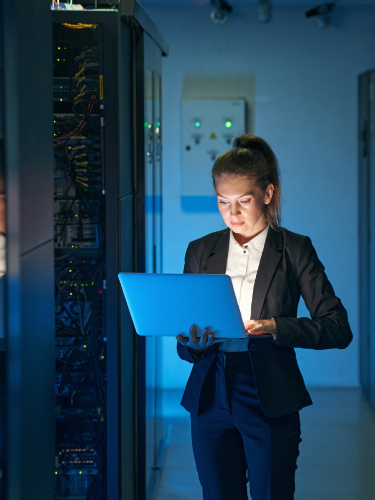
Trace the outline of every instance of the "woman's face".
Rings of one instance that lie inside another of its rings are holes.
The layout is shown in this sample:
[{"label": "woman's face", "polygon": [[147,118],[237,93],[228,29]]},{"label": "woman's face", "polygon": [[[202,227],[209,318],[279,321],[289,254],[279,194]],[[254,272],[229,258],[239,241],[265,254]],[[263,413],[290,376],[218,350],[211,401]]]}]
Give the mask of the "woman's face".
[{"label": "woman's face", "polygon": [[270,183],[264,193],[256,184],[256,178],[251,178],[235,176],[230,177],[222,176],[216,182],[215,186],[217,197],[218,207],[225,223],[231,230],[239,236],[250,238],[265,228],[266,224],[264,213],[264,205],[269,203],[272,198],[274,186]]}]

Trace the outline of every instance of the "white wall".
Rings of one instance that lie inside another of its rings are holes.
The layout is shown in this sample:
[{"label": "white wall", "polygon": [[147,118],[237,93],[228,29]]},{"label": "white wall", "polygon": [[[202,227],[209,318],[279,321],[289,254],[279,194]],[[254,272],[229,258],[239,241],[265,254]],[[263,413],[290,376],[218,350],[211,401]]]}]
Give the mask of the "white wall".
[{"label": "white wall", "polygon": [[[163,59],[163,173],[164,272],[182,272],[185,251],[189,241],[224,227],[217,215],[184,213],[180,209],[181,151],[180,106],[183,80],[186,75],[247,75],[255,78],[254,132],[269,141],[279,159],[283,184],[283,226],[293,231],[310,236],[336,292],[347,309],[355,339],[347,350],[318,351],[295,349],[307,385],[324,386],[358,386],[358,257],[357,246],[358,220],[357,145],[357,74],[375,66],[375,7],[339,7],[333,18],[333,25],[324,31],[318,29],[313,20],[303,17],[307,6],[275,5],[271,23],[263,24],[258,21],[255,5],[237,5],[225,25],[215,25],[210,21],[210,5],[149,5],[144,1],[145,8],[170,44],[170,56]],[[191,367],[177,357],[175,339],[164,339],[164,386],[171,388],[184,387]],[[299,315],[309,314],[302,304]]]}]

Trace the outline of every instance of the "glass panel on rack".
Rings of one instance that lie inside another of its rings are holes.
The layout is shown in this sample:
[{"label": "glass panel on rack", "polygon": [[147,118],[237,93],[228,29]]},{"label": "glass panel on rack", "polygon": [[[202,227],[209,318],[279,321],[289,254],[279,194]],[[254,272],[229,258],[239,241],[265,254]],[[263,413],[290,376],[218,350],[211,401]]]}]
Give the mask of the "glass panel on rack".
[{"label": "glass panel on rack", "polygon": [[[162,273],[162,166],[161,143],[161,80],[160,76],[155,74],[154,79],[154,119],[155,135],[154,139],[155,159],[154,180],[155,194],[155,250],[156,272]],[[163,415],[162,365],[163,353],[163,337],[155,337],[156,347],[156,429],[155,433],[156,449],[156,460],[158,465],[162,464],[162,459],[166,444],[167,436],[167,421]]]},{"label": "glass panel on rack", "polygon": [[55,331],[56,345],[56,441],[55,464],[55,500],[101,499],[106,497],[106,425],[107,419],[106,352],[107,340],[103,309],[106,273],[105,206],[105,181],[103,75],[103,24],[78,25],[54,23],[53,39],[54,164]]},{"label": "glass panel on rack", "polygon": [[153,71],[147,68],[145,76],[145,121],[144,125],[145,137],[145,213],[146,221],[145,227],[146,235],[146,273],[151,273],[155,272],[154,259],[154,176],[154,138],[153,115]]},{"label": "glass panel on rack", "polygon": [[162,272],[162,172],[161,149],[161,79],[159,75],[155,75],[154,80],[154,125],[155,129],[154,140],[155,157],[154,180],[155,230],[155,251],[155,272],[160,273]]},{"label": "glass panel on rack", "polygon": [[[154,195],[154,106],[154,95],[153,91],[154,79],[154,72],[150,69],[146,67],[145,76],[145,121],[144,125],[145,141],[145,217],[146,273],[151,273],[155,272],[155,241],[154,216],[155,212]],[[146,408],[146,488],[147,493],[152,492],[154,487],[155,447],[155,406],[156,402],[155,397],[156,345],[155,337],[146,337],[146,358],[145,362],[146,370],[146,400],[145,404]]]}]

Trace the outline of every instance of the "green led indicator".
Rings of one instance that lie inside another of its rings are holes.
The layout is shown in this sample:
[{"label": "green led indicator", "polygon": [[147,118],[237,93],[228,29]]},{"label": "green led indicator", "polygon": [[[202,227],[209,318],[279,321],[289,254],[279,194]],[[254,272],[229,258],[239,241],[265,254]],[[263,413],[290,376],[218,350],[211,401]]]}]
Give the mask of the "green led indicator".
[{"label": "green led indicator", "polygon": [[72,272],[72,270],[69,270],[69,272]]},{"label": "green led indicator", "polygon": [[144,123],[144,127],[147,128],[148,127],[148,123],[146,120]]},{"label": "green led indicator", "polygon": [[161,123],[159,122],[157,124],[159,127]]},{"label": "green led indicator", "polygon": [[195,121],[194,125],[196,128],[200,128],[201,124],[199,121]]},{"label": "green led indicator", "polygon": [[71,295],[73,295],[72,291],[70,294]]},{"label": "green led indicator", "polygon": [[228,120],[228,121],[225,122],[225,127],[227,128],[231,128],[232,126],[232,122]]},{"label": "green led indicator", "polygon": [[58,47],[58,50],[60,50],[60,47]]},{"label": "green led indicator", "polygon": [[94,282],[92,282],[92,285],[94,285]]}]

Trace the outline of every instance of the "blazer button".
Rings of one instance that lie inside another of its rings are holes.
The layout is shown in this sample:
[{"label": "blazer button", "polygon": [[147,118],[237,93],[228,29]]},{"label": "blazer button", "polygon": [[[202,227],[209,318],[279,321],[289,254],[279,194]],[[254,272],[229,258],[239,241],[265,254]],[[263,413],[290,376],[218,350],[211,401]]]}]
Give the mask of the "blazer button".
[{"label": "blazer button", "polygon": [[257,349],[257,345],[253,343],[253,344],[250,345],[250,350],[252,351],[256,351]]}]

